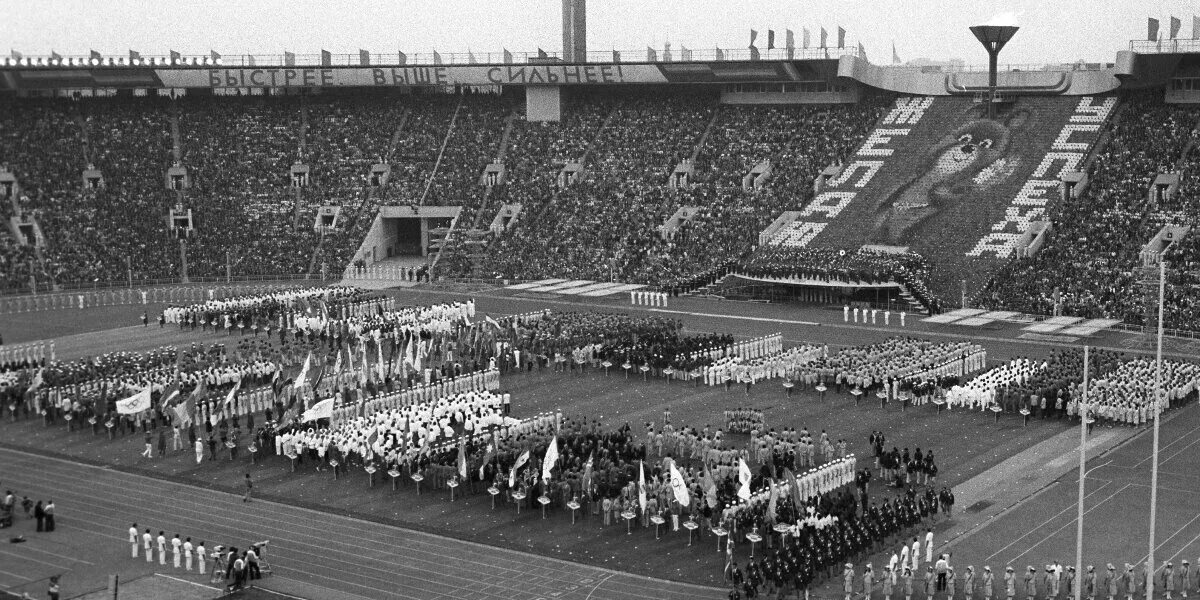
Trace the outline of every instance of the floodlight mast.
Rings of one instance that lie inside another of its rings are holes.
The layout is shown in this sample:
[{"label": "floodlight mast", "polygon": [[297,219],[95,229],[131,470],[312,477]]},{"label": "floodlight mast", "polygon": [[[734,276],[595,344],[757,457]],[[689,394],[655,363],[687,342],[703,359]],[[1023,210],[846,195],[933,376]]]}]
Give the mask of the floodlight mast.
[{"label": "floodlight mast", "polygon": [[987,104],[987,114],[989,119],[995,119],[995,108],[997,85],[998,55],[1002,49],[1012,38],[1020,27],[1014,26],[990,25],[979,25],[970,27],[971,31],[984,47],[989,56],[989,78]]}]

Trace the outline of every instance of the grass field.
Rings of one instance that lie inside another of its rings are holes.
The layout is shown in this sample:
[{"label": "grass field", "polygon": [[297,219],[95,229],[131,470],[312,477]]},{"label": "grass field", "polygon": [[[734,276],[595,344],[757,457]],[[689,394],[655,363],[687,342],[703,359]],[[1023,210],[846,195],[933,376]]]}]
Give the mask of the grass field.
[{"label": "grass field", "polygon": [[[326,511],[649,576],[706,584],[719,584],[723,556],[714,551],[715,541],[708,535],[689,548],[684,533],[668,533],[656,541],[652,530],[626,535],[624,526],[604,528],[588,516],[572,526],[570,513],[522,511],[500,502],[493,511],[486,494],[459,495],[452,504],[446,491],[415,490],[409,481],[394,492],[385,482],[368,489],[365,473],[354,473],[335,482],[329,473],[315,473],[308,464],[293,474],[281,458],[250,466],[247,461],[196,464],[183,454],[157,459],[140,459],[140,435],[111,441],[84,431],[68,435],[62,428],[44,429],[39,422],[0,425],[4,444],[209,488],[236,491],[242,472],[251,472],[263,497]],[[504,378],[501,385],[513,393],[515,417],[560,409],[565,415],[600,418],[610,428],[629,422],[639,433],[645,421],[659,422],[668,407],[676,425],[722,426],[722,410],[743,406],[764,409],[770,427],[806,427],[848,440],[851,452],[866,456],[869,432],[883,430],[891,445],[935,451],[941,473],[939,485],[957,485],[977,476],[1019,452],[1067,430],[1066,422],[1036,421],[1026,427],[1010,416],[996,423],[990,415],[916,407],[903,412],[896,406],[881,408],[873,397],[856,406],[851,396],[828,393],[823,403],[814,392],[798,392],[789,398],[777,382],[760,384],[747,396],[742,388],[710,388],[625,377],[616,370],[609,376],[594,371],[582,376],[537,372]],[[1073,554],[1073,482],[1064,479],[954,544],[955,564],[1042,564],[1051,560],[1068,561]],[[1133,561],[1145,553],[1145,461],[1140,458],[1148,441],[1142,436],[1101,460],[1089,479],[1088,545],[1084,555],[1098,562]],[[1163,556],[1196,554],[1200,519],[1189,505],[1189,494],[1200,489],[1200,481],[1186,468],[1199,458],[1197,444],[1187,442],[1200,415],[1191,407],[1164,429],[1164,456],[1159,518]],[[217,338],[169,330],[136,327],[113,331],[96,331],[60,344],[60,356]],[[782,329],[789,341],[800,341],[813,329],[768,322],[750,325],[716,315],[699,318],[683,317],[689,328],[754,335]],[[141,311],[115,308],[100,319],[89,311],[34,313],[38,320],[55,323],[55,332],[77,332],[107,321],[110,327],[135,320]],[[818,335],[849,344],[869,343],[890,332],[824,328]],[[1045,352],[1046,347],[1014,345],[1002,354]],[[0,316],[0,327],[8,328],[25,316]],[[937,524],[939,539],[957,523],[952,520]],[[489,305],[485,300],[480,308],[496,311],[517,301]]]}]

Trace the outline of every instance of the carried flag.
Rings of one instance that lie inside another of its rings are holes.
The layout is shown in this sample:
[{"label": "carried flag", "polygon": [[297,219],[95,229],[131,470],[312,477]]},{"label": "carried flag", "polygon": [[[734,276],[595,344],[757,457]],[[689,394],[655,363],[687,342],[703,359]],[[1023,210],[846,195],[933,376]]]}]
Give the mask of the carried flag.
[{"label": "carried flag", "polygon": [[116,405],[118,414],[136,414],[151,408],[151,388],[148,386],[128,398],[117,401]]},{"label": "carried flag", "polygon": [[593,474],[593,466],[594,452],[588,455],[589,457],[585,464],[581,485],[584,493],[586,494],[590,492],[590,485]]},{"label": "carried flag", "polygon": [[460,435],[458,447],[458,469],[460,477],[465,480],[468,477],[467,464],[465,452],[465,439]]},{"label": "carried flag", "polygon": [[644,511],[647,506],[647,494],[644,470],[644,461],[639,461],[638,499],[641,510]]},{"label": "carried flag", "polygon": [[688,492],[687,486],[681,474],[676,465],[673,462],[670,466],[670,483],[676,500],[681,506],[685,507],[690,505],[690,496]]},{"label": "carried flag", "polygon": [[770,493],[767,510],[767,516],[768,522],[774,522],[777,516],[778,489],[779,487],[773,480],[769,484]]},{"label": "carried flag", "polygon": [[529,450],[526,450],[520,454],[516,460],[510,472],[509,481],[509,487],[514,489],[516,481],[516,475],[519,469],[529,460],[530,454]]},{"label": "carried flag", "polygon": [[717,496],[717,486],[708,464],[704,464],[704,474],[701,483],[702,490],[704,491],[707,503],[710,508],[716,508],[718,503]]},{"label": "carried flag", "polygon": [[739,458],[738,467],[739,480],[740,484],[737,494],[742,500],[749,500],[751,495],[750,488],[750,483],[752,476],[751,470],[743,459]]},{"label": "carried flag", "polygon": [[238,380],[233,387],[229,392],[222,406],[230,406],[234,399],[241,386],[241,380]]},{"label": "carried flag", "polygon": [[325,419],[331,418],[334,402],[334,398],[328,398],[315,404],[310,408],[304,411],[302,418],[302,422],[309,422],[324,418]]},{"label": "carried flag", "polygon": [[310,350],[303,364],[300,371],[295,378],[294,387],[298,389],[303,387],[306,383],[306,378],[311,367],[312,353]]},{"label": "carried flag", "polygon": [[557,443],[557,437],[554,437],[548,447],[543,461],[542,478],[544,480],[549,480],[551,477],[551,471],[557,462],[559,457],[559,453]]},{"label": "carried flag", "polygon": [[161,395],[160,402],[160,406],[163,410],[171,405],[172,400],[178,396],[180,392],[178,380],[177,380],[164,389]]},{"label": "carried flag", "polygon": [[479,470],[479,479],[484,480],[484,473],[486,465],[492,460],[496,449],[496,444],[495,429],[491,433],[491,442],[489,443]]}]

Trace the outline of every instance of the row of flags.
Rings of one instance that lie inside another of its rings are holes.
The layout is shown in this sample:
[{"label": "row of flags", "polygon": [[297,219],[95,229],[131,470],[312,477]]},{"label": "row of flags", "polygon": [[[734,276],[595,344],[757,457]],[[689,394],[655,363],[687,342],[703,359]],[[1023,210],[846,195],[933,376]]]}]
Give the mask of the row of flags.
[{"label": "row of flags", "polygon": [[[154,62],[158,59],[145,60],[140,52],[130,49],[128,53],[128,64],[132,66],[151,64],[173,65],[178,64],[199,64],[201,59],[195,55],[190,63],[179,51],[169,50],[169,60],[163,59],[159,62]],[[378,58],[373,62],[371,53],[364,49],[358,49],[358,66],[369,66],[374,63],[393,64],[390,54],[386,59],[378,59],[383,55],[374,55]],[[206,65],[222,65],[222,54],[210,49],[209,55],[202,62]],[[333,66],[333,53],[323,49],[320,52],[320,66]],[[296,66],[296,53],[289,51],[283,51],[283,66]],[[89,50],[89,60],[101,64],[107,57],[96,50]],[[255,55],[240,55],[244,65],[251,67],[257,66]],[[512,65],[515,61],[513,53],[503,48],[503,63]],[[408,54],[398,50],[396,57],[397,64],[404,65],[408,64]],[[445,64],[442,54],[435,50],[432,54],[433,64],[438,65]],[[468,49],[466,61],[470,64],[480,64],[473,52]],[[536,56],[540,59],[550,59],[549,53],[538,47]],[[60,54],[52,50],[50,60],[62,62],[64,56]],[[14,48],[11,52],[11,57],[19,60],[25,56]],[[488,61],[492,59],[489,54]],[[84,59],[80,59],[81,65]]]},{"label": "row of flags", "polygon": [[[1155,18],[1148,18],[1148,26],[1147,41],[1161,41],[1160,32],[1160,21]],[[1182,20],[1172,15],[1169,19],[1169,28],[1168,39],[1174,40],[1178,38],[1182,25]],[[1193,26],[1191,39],[1200,39],[1200,16],[1192,16],[1192,22]]]}]

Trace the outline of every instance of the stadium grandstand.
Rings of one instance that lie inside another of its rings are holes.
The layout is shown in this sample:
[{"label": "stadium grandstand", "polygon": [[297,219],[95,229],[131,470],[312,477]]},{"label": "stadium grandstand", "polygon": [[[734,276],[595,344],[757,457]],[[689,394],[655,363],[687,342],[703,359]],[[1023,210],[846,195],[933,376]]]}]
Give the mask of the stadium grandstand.
[{"label": "stadium grandstand", "polygon": [[[276,275],[324,276],[389,265],[441,279],[532,280],[566,276],[644,284],[673,295],[689,293],[901,305],[932,313],[965,304],[1039,315],[1063,314],[1144,324],[1144,303],[1125,293],[1151,257],[1170,255],[1168,328],[1195,329],[1196,242],[1187,233],[1198,213],[1188,199],[1196,112],[1189,108],[1187,53],[1121,51],[1113,64],[1048,66],[1036,71],[1002,71],[990,97],[986,72],[878,67],[844,47],[831,56],[796,56],[791,60],[670,60],[568,64],[550,56],[492,64],[373,65],[369,59],[268,65],[272,57],[202,58],[110,60],[49,58],[7,59],[2,96],[3,260],[7,292],[63,289],[86,284]],[[854,260],[828,261],[831,249]]]},{"label": "stadium grandstand", "polygon": [[1190,107],[1189,53],[1123,51],[1109,64],[1074,64],[1000,73],[993,97],[984,71],[876,66],[844,47],[827,56],[800,49],[785,57],[634,61],[569,64],[551,56],[507,56],[489,66],[438,56],[439,64],[387,64],[389,57],[284,57],[222,57],[6,59],[0,97],[0,159],[5,227],[0,238],[5,292],[53,291],[86,285],[286,275],[332,278],[344,273],[401,271],[413,279],[509,281],[572,277],[647,285],[667,293],[903,306],[929,314],[969,305],[1030,314],[1112,318],[1134,326],[1145,324],[1145,302],[1126,292],[1152,260],[1169,256],[1168,328],[1195,330],[1197,243],[1187,232],[1195,224],[1193,131],[1199,114]]}]

